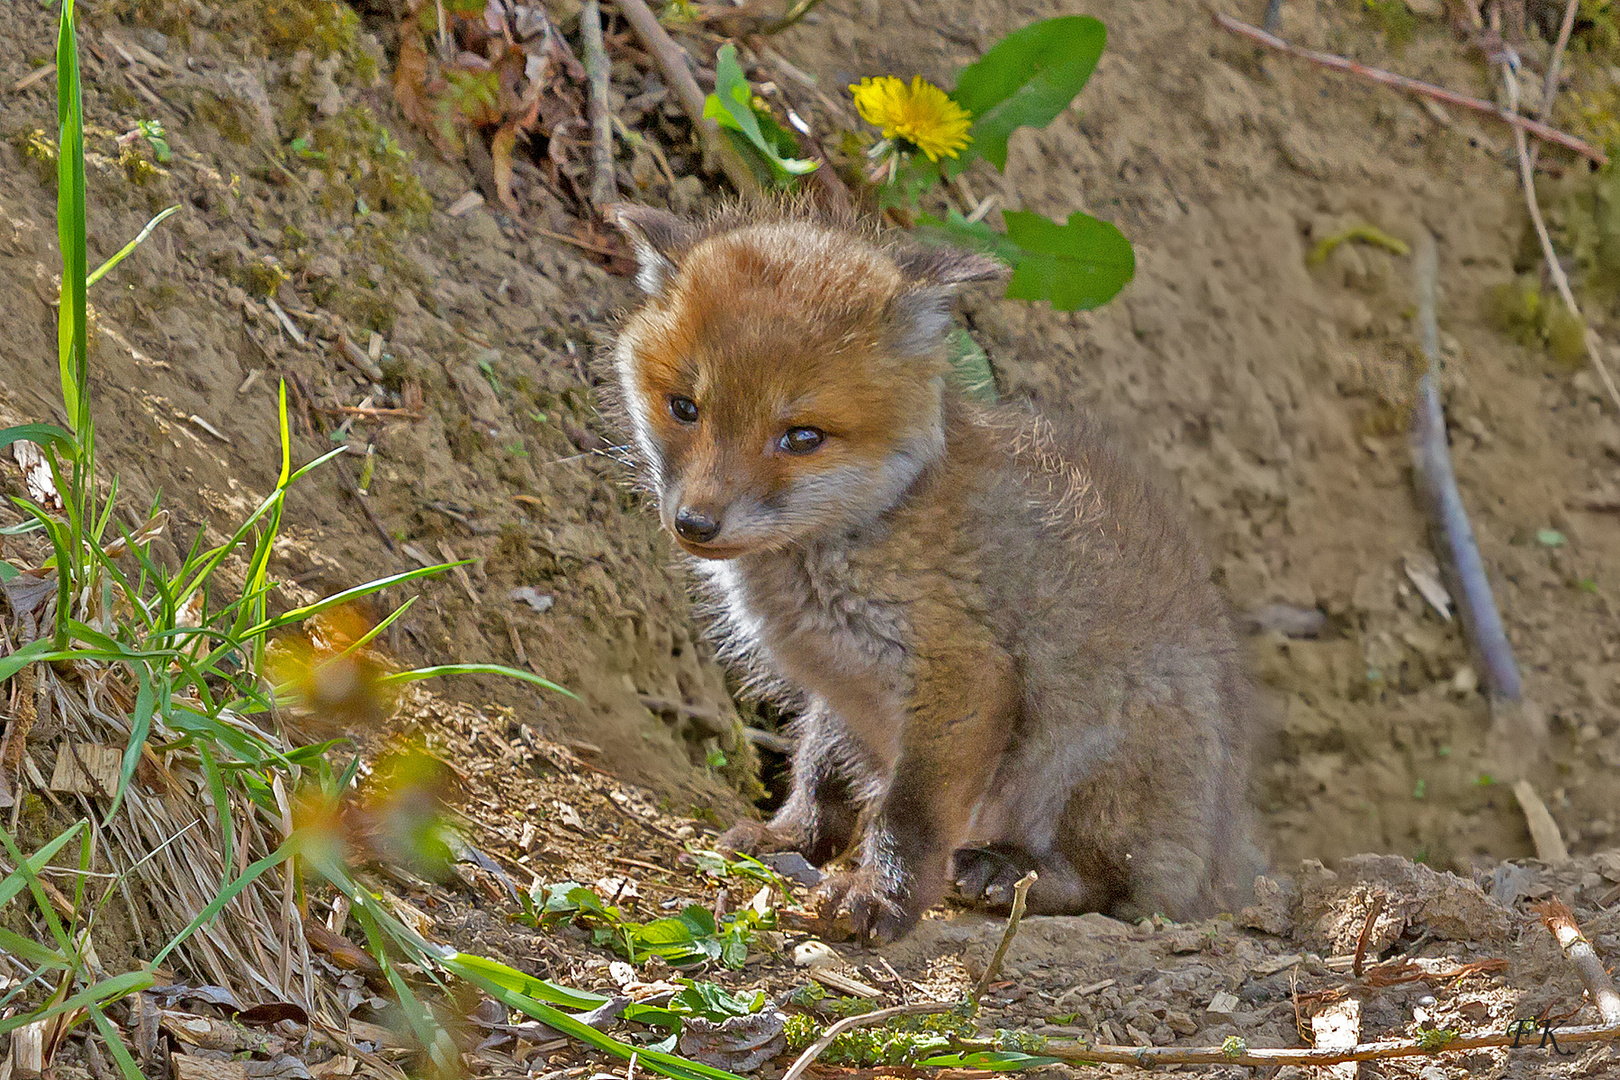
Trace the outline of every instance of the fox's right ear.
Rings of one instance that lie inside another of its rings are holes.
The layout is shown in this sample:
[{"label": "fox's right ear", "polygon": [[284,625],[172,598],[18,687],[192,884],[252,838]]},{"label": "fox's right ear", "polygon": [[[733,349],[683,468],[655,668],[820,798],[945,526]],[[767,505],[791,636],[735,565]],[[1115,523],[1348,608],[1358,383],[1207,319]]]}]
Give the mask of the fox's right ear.
[{"label": "fox's right ear", "polygon": [[606,208],[606,218],[624,233],[634,249],[639,265],[637,284],[648,295],[658,295],[677,268],[677,260],[695,240],[697,231],[691,224],[668,212],[637,204],[617,203]]}]

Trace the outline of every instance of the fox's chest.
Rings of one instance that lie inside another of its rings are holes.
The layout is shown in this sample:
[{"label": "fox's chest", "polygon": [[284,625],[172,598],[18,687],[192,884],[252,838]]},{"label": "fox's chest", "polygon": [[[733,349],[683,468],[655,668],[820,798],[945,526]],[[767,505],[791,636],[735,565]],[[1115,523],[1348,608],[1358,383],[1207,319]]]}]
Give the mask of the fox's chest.
[{"label": "fox's chest", "polygon": [[885,598],[866,573],[838,551],[802,551],[711,565],[705,569],[720,598],[730,630],[736,639],[787,681],[832,700],[855,694],[865,697],[893,695],[904,672],[909,636],[905,611]]}]

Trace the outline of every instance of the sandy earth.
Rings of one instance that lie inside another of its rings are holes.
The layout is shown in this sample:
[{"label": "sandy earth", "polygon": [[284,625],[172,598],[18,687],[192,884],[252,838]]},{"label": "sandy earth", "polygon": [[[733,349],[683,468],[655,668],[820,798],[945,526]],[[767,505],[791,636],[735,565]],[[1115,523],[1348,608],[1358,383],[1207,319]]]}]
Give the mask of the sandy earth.
[{"label": "sandy earth", "polygon": [[[1017,134],[1005,177],[975,166],[971,190],[1057,218],[1077,208],[1115,221],[1137,246],[1138,277],[1114,304],[1073,316],[980,295],[964,306],[1009,395],[1091,407],[1194,508],[1221,585],[1239,611],[1277,602],[1326,612],[1329,629],[1313,641],[1257,634],[1251,648],[1268,711],[1254,787],[1278,873],[1366,851],[1397,854],[1462,874],[1532,852],[1521,813],[1501,778],[1525,761],[1575,854],[1613,846],[1620,782],[1619,642],[1612,611],[1620,544],[1608,506],[1620,477],[1620,426],[1593,379],[1491,328],[1485,298],[1519,266],[1525,219],[1504,127],[1454,110],[1441,119],[1405,98],[1268,54],[1220,33],[1197,6],[1162,0],[1097,0],[1111,44],[1080,102],[1044,132]],[[183,210],[97,288],[93,386],[104,461],[141,508],[161,490],[178,552],[199,528],[217,540],[275,481],[275,382],[295,382],[295,456],[306,460],[346,439],[352,449],[292,497],[278,565],[288,604],[448,555],[478,559],[467,578],[431,583],[390,641],[407,663],[484,658],[532,666],[582,694],[578,706],[497,681],[457,680],[443,690],[635,785],[691,826],[737,813],[753,757],[736,732],[741,719],[689,609],[685,582],[609,447],[621,437],[597,414],[592,360],[633,291],[589,254],[534,230],[570,231],[564,201],[521,171],[524,223],[482,207],[452,218],[446,210],[478,183],[466,166],[445,164],[400,120],[387,92],[388,33],[378,21],[347,52],[285,41],[255,2],[217,6],[130,0],[86,16],[92,260],[109,255],[157,209],[178,201]],[[1319,239],[1362,222],[1409,241],[1425,226],[1439,235],[1447,399],[1457,471],[1533,702],[1549,720],[1544,756],[1487,754],[1488,713],[1459,630],[1429,608],[1403,575],[1403,561],[1429,551],[1405,447],[1414,342],[1410,261],[1373,246],[1344,244],[1316,268],[1305,257]],[[55,126],[50,80],[7,91],[50,55],[55,24],[36,4],[0,11],[0,244],[0,409],[5,419],[56,420],[54,183],[42,183],[26,135]],[[831,94],[862,74],[918,72],[939,82],[1009,29],[1073,5],[863,0],[828,3],[775,44]],[[1288,36],[1475,93],[1490,93],[1482,65],[1438,22],[1392,56],[1354,5],[1292,0],[1283,11]],[[364,213],[319,162],[285,152],[290,141],[323,125],[353,131],[374,184]],[[163,175],[135,177],[115,140],[156,114],[176,152]],[[1061,967],[1048,994],[1161,964],[1118,951]],[[428,715],[417,717],[476,773],[506,769],[499,751]],[[300,405],[400,407],[415,385],[425,400],[422,420],[344,420]],[[1124,1038],[1129,1008],[1178,995],[1173,983],[1079,1013]],[[1247,986],[1254,957],[1236,946],[1197,986]],[[647,200],[690,204],[691,184],[678,190],[626,159]],[[1286,1016],[1260,1008],[1250,1041],[1292,1039]],[[377,373],[332,344],[343,333],[364,350],[381,333]],[[505,808],[549,828],[556,807],[534,799]],[[1609,887],[1588,879],[1571,894],[1584,918]],[[795,82],[781,88],[819,124],[829,117]],[[352,494],[366,448],[377,458],[369,495]],[[1511,932],[1481,949],[1544,933],[1514,917]],[[268,293],[307,338],[301,345],[277,322]],[[376,151],[384,127],[415,161]],[[627,96],[645,84],[640,72],[618,72]],[[1547,50],[1529,45],[1527,85]]]}]

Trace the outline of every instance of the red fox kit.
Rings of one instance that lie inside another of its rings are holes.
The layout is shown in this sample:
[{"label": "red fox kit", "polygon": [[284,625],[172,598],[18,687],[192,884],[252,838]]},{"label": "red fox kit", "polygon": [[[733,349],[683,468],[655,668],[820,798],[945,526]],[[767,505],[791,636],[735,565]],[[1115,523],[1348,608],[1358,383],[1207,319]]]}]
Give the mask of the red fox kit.
[{"label": "red fox kit", "polygon": [[1258,867],[1245,829],[1245,731],[1250,701],[1226,615],[1197,549],[1175,517],[1082,418],[1057,424],[1019,408],[979,406],[953,389],[943,354],[954,290],[1004,272],[992,259],[943,249],[898,247],[866,232],[786,212],[732,215],[698,226],[646,207],[621,206],[617,219],[637,250],[647,302],[624,323],[613,356],[646,481],[657,496],[662,524],[694,561],[720,609],[724,649],[800,710],[791,796],[769,824],[743,823],[725,841],[741,850],[794,849],[821,864],[862,835],[860,867],[833,879],[830,890],[865,936],[894,940],[954,885],[970,902],[1004,906],[1018,877],[1039,870],[1028,904],[1033,912],[1192,916],[1231,902]]}]

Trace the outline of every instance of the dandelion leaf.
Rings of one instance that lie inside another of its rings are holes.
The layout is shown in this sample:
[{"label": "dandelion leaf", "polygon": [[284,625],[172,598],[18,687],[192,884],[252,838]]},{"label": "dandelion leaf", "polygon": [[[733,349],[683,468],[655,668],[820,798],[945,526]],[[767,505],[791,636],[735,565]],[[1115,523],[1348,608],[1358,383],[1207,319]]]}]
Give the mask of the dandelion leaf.
[{"label": "dandelion leaf", "polygon": [[961,170],[973,154],[981,155],[1000,171],[1005,167],[1009,135],[1020,126],[1045,127],[1070,104],[1089,79],[1107,42],[1104,23],[1090,16],[1062,16],[1031,24],[1005,37],[960,74],[952,97],[974,117],[969,148],[945,167],[953,175]]},{"label": "dandelion leaf", "polygon": [[717,122],[721,127],[737,132],[776,169],[789,176],[803,175],[812,171],[819,165],[816,161],[785,156],[782,145],[784,137],[791,138],[788,132],[772,121],[769,135],[762,127],[760,119],[754,109],[752,91],[736,58],[735,45],[726,44],[717,53],[716,76],[716,92],[706,97],[704,116]]}]

